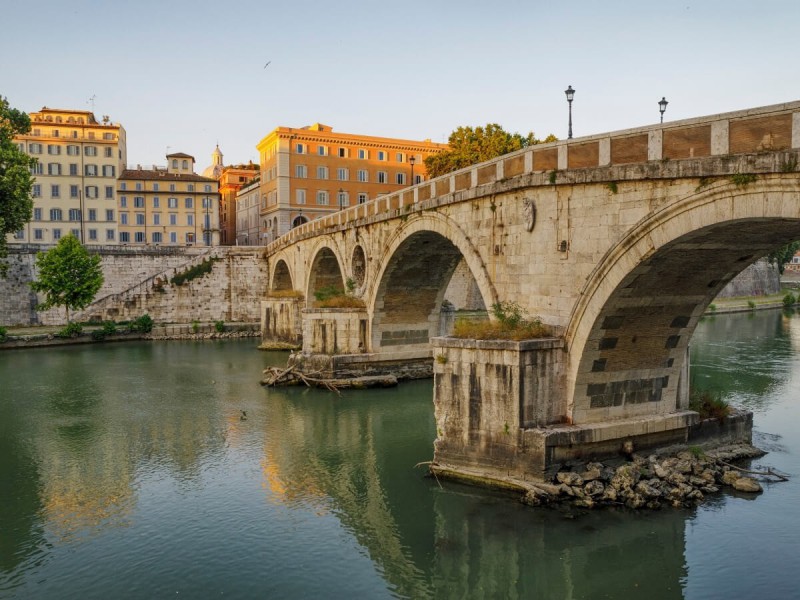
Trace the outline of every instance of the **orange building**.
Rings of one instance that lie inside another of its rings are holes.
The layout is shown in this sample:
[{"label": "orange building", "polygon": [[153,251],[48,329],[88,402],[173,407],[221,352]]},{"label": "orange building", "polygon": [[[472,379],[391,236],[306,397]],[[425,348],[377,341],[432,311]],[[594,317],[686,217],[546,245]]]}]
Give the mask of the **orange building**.
[{"label": "orange building", "polygon": [[333,132],[331,127],[318,123],[302,128],[278,127],[258,143],[261,167],[261,237],[268,243],[300,224],[348,207],[423,181],[426,177],[424,158],[449,146],[428,141],[416,141]]},{"label": "orange building", "polygon": [[216,179],[219,185],[220,201],[219,217],[220,225],[220,245],[235,245],[237,241],[237,194],[241,188],[259,175],[259,165],[253,163],[228,166],[224,166],[222,153],[217,145],[212,155],[212,164],[202,172],[202,176]]}]

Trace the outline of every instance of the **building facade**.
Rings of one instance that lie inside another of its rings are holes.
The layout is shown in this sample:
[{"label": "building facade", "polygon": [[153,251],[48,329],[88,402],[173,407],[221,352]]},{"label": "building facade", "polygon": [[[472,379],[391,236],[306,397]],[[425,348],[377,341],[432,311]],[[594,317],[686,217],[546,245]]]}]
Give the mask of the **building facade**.
[{"label": "building facade", "polygon": [[265,240],[260,229],[260,180],[258,177],[239,189],[236,196],[236,244],[242,246],[264,245]]},{"label": "building facade", "polygon": [[261,195],[260,222],[262,241],[267,244],[286,232],[291,228],[308,221],[423,181],[427,177],[423,159],[433,153],[446,149],[447,145],[434,143],[429,140],[415,141],[334,132],[331,127],[318,123],[302,128],[277,127],[256,145],[260,156],[261,172],[260,191]]},{"label": "building facade", "polygon": [[202,172],[203,176],[216,179],[219,183],[220,205],[219,215],[220,223],[220,245],[234,245],[238,243],[237,232],[237,194],[241,187],[259,176],[259,166],[254,163],[225,166],[222,153],[217,145],[212,155],[212,164]]},{"label": "building facade", "polygon": [[32,219],[23,230],[10,237],[9,243],[52,244],[70,232],[86,244],[118,244],[118,240],[116,180],[127,162],[126,129],[104,116],[99,123],[92,111],[44,108],[31,114],[31,132],[14,138],[21,150],[38,159],[32,170],[35,178],[33,189],[34,206]]},{"label": "building facade", "polygon": [[195,160],[192,156],[182,153],[167,154],[167,166],[161,167],[127,169],[123,171],[118,180],[119,243],[134,245],[219,245],[219,203],[218,182],[214,179],[197,175],[194,171]]}]

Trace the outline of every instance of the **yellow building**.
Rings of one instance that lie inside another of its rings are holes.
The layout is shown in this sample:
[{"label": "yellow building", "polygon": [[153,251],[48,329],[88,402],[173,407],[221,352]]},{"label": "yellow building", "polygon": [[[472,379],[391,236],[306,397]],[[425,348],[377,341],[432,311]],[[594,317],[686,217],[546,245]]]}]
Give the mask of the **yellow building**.
[{"label": "yellow building", "polygon": [[256,178],[245,184],[236,192],[236,245],[247,246],[264,245],[265,240],[262,236],[260,228],[260,178]]},{"label": "yellow building", "polygon": [[333,132],[331,127],[318,123],[302,128],[277,127],[256,145],[260,155],[261,173],[261,235],[265,243],[269,243],[295,226],[308,221],[423,181],[427,177],[423,159],[433,153],[446,149],[447,145],[434,143],[429,140],[416,141]]},{"label": "yellow building", "polygon": [[[250,181],[259,176],[259,166],[253,163],[227,166],[224,165],[222,153],[217,145],[212,155],[212,165],[205,169],[201,175],[216,179],[219,185],[220,201],[219,217],[220,245],[234,245],[238,243],[237,236],[237,193],[244,185],[248,185]],[[253,245],[259,242],[253,241]]]},{"label": "yellow building", "polygon": [[218,211],[219,203],[218,182],[214,179],[197,175],[194,171],[195,160],[192,156],[182,153],[167,154],[167,167],[125,169],[119,177],[118,186],[119,243],[135,245],[155,244],[162,245],[219,245],[219,224]]},{"label": "yellow building", "polygon": [[31,114],[31,132],[14,138],[21,150],[36,158],[38,162],[32,169],[35,179],[33,189],[34,210],[31,222],[9,239],[9,243],[27,243],[46,244],[55,243],[63,236],[71,233],[84,242],[90,244],[118,244],[116,181],[127,160],[126,133],[119,123],[111,123],[107,115],[99,123],[92,111],[44,108]]}]

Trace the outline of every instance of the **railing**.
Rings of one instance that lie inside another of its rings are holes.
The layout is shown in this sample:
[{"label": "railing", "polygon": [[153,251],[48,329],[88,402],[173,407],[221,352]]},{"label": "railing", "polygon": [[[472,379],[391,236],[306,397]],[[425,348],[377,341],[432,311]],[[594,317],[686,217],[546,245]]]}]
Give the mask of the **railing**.
[{"label": "railing", "polygon": [[549,183],[558,183],[557,174],[561,170],[620,166],[639,163],[796,149],[800,148],[800,100],[787,103],[636,128],[536,145],[477,164],[305,223],[294,228],[265,247],[269,254],[302,239],[344,227],[348,222],[383,215],[387,218],[398,216],[420,205],[422,201],[448,196],[453,197],[470,189],[529,173],[550,173]]}]

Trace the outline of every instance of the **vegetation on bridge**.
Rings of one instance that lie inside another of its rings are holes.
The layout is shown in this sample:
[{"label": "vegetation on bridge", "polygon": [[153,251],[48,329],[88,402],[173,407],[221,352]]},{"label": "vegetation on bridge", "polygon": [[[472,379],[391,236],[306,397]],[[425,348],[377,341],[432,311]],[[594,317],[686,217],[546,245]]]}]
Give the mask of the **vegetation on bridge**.
[{"label": "vegetation on bridge", "polygon": [[343,288],[333,285],[322,287],[313,293],[316,299],[315,306],[319,308],[364,308],[365,304],[363,300],[352,295],[355,286],[354,282],[348,278],[348,289],[347,293]]},{"label": "vegetation on bridge", "polygon": [[548,328],[537,318],[527,316],[523,309],[515,302],[499,302],[492,305],[492,313],[495,319],[491,321],[483,320],[478,321],[465,318],[458,318],[455,323],[453,336],[458,338],[488,340],[486,339],[518,340],[532,339],[546,337],[550,335]]}]

